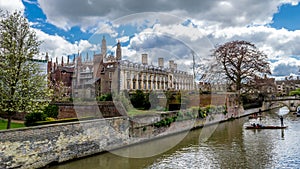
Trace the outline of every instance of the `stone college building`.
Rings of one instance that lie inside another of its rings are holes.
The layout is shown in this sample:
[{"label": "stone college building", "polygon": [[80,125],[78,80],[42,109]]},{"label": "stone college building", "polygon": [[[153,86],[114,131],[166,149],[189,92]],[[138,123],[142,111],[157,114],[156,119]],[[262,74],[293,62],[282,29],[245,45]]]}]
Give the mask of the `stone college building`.
[{"label": "stone college building", "polygon": [[[122,51],[120,42],[118,41],[115,56],[107,54],[107,49],[105,37],[103,37],[101,47],[101,54],[94,54],[92,58],[89,58],[88,53],[84,59],[80,53],[73,60],[71,64],[68,57],[67,64],[62,60],[60,65],[56,58],[56,62],[48,61],[48,66],[49,77],[53,84],[63,83],[65,90],[66,88],[64,95],[68,96],[84,98],[91,98],[113,92],[127,91],[132,92],[136,90],[141,90],[145,92],[148,92],[152,90],[158,91],[171,90],[193,90],[195,87],[194,76],[185,71],[177,70],[177,65],[173,60],[169,60],[169,67],[164,67],[164,58],[158,58],[158,65],[156,66],[148,63],[148,54],[142,54],[141,57],[142,62],[138,63],[127,60],[122,60]],[[48,60],[48,56],[45,57]]]}]

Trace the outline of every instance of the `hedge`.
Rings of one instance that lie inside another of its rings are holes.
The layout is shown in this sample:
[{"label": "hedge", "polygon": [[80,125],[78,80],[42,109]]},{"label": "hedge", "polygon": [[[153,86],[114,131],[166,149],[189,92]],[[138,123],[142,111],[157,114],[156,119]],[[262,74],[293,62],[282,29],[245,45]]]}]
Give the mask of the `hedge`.
[{"label": "hedge", "polygon": [[38,121],[34,123],[33,123],[30,125],[28,126],[33,126],[44,125],[55,124],[60,123],[73,122],[77,121],[90,120],[97,119],[94,117],[86,117],[82,118],[69,118],[57,120],[51,121]]}]

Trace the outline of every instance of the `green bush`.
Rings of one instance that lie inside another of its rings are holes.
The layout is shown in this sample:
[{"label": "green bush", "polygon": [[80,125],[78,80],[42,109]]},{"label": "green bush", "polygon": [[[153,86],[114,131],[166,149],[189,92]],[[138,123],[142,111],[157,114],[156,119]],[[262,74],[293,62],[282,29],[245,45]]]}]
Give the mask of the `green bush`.
[{"label": "green bush", "polygon": [[49,105],[43,110],[45,111],[43,111],[46,116],[46,117],[57,118],[59,111],[59,107],[56,105]]},{"label": "green bush", "polygon": [[223,113],[225,116],[228,112],[227,111],[227,106],[225,104],[223,107]]},{"label": "green bush", "polygon": [[99,96],[95,99],[98,101],[112,101],[113,99],[112,98],[112,94],[108,93],[110,94],[104,94],[100,96]]},{"label": "green bush", "polygon": [[176,121],[177,117],[170,117],[165,119],[164,119],[158,122],[154,123],[154,126],[159,128],[160,127],[170,126],[171,123]]},{"label": "green bush", "polygon": [[144,95],[143,91],[139,90],[136,90],[135,93],[131,94],[130,99],[130,100],[132,104],[135,108],[143,108],[144,110],[145,102],[145,93]]},{"label": "green bush", "polygon": [[24,121],[25,126],[32,126],[35,122],[39,121],[43,121],[46,120],[46,116],[47,118],[46,114],[41,111],[37,111],[37,112],[28,113],[25,117],[25,123]]},{"label": "green bush", "polygon": [[199,109],[198,114],[198,118],[202,118],[201,119],[206,117],[207,113],[206,115],[206,110],[204,109]]},{"label": "green bush", "polygon": [[49,121],[55,121],[55,118],[50,117],[46,117],[46,119],[44,120]]}]

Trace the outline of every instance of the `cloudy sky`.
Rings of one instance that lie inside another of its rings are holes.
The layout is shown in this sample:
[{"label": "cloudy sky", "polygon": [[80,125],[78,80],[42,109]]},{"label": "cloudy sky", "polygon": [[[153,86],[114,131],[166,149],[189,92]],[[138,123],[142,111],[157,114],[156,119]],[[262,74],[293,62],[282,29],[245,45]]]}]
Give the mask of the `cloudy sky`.
[{"label": "cloudy sky", "polygon": [[166,66],[169,59],[175,60],[180,67],[190,69],[192,64],[192,55],[191,51],[195,51],[196,62],[201,62],[210,57],[211,50],[217,45],[234,40],[245,40],[253,43],[268,55],[273,75],[278,77],[287,76],[291,74],[298,74],[298,66],[300,66],[300,14],[300,0],[193,0],[186,1],[180,0],[167,1],[163,0],[154,0],[150,1],[140,0],[114,1],[106,0],[9,0],[0,0],[0,8],[8,11],[21,10],[28,19],[32,27],[43,42],[41,46],[41,55],[48,52],[51,58],[59,58],[80,53],[84,55],[87,53],[100,52],[100,43],[103,36],[105,36],[110,54],[114,52],[117,41],[121,41],[123,58],[136,62],[141,62],[140,53],[149,53],[149,64],[157,64],[157,57],[164,57]]}]

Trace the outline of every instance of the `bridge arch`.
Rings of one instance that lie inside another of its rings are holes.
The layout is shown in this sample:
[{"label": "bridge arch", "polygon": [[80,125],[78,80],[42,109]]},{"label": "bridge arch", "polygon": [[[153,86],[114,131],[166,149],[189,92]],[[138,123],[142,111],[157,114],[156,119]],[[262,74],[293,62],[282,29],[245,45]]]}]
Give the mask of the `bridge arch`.
[{"label": "bridge arch", "polygon": [[279,99],[265,100],[264,103],[264,109],[269,109],[277,107],[282,107],[286,106],[291,111],[296,111],[297,107],[300,106],[300,98],[281,98]]}]

